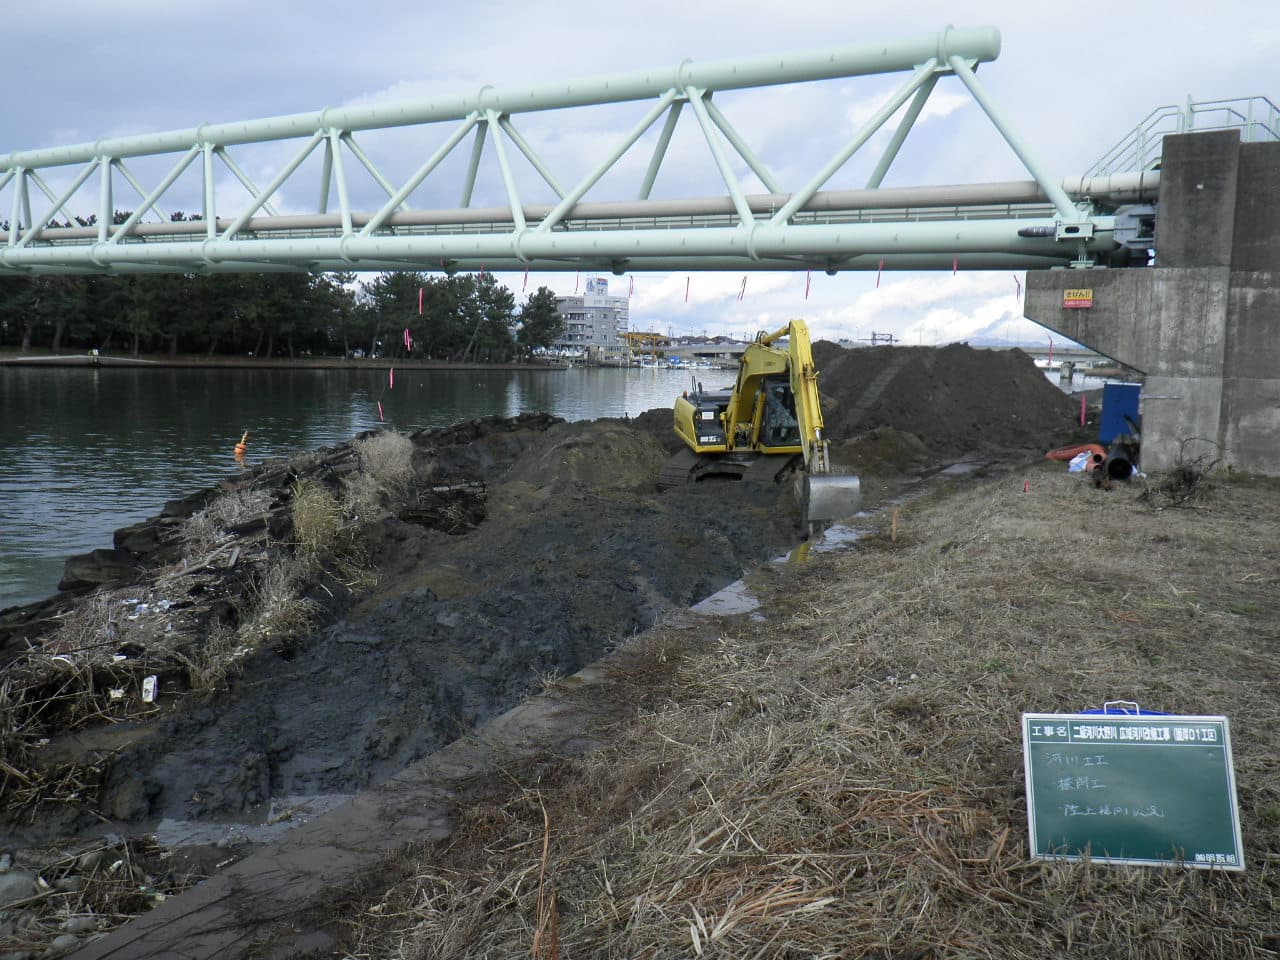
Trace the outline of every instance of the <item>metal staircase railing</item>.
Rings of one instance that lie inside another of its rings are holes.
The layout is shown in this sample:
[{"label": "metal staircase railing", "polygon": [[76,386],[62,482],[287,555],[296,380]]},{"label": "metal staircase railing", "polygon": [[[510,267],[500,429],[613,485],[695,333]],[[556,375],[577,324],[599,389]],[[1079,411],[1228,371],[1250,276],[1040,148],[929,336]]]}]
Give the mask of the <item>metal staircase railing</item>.
[{"label": "metal staircase railing", "polygon": [[1215,130],[1238,129],[1244,142],[1280,140],[1280,108],[1267,97],[1254,96],[1234,99],[1195,101],[1189,98],[1184,106],[1169,105],[1156,108],[1127,135],[1091,167],[1085,175],[1090,177],[1157,168],[1160,159],[1164,135]]}]

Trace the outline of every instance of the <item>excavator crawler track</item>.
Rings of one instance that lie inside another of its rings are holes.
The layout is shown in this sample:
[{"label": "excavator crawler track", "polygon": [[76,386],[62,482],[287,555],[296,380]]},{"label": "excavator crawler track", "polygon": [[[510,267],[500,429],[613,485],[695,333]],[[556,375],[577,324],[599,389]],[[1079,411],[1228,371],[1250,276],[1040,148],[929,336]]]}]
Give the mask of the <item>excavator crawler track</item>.
[{"label": "excavator crawler track", "polygon": [[668,459],[659,470],[658,489],[662,491],[685,486],[692,481],[692,472],[699,459],[698,455],[690,450],[686,449],[678,452]]}]

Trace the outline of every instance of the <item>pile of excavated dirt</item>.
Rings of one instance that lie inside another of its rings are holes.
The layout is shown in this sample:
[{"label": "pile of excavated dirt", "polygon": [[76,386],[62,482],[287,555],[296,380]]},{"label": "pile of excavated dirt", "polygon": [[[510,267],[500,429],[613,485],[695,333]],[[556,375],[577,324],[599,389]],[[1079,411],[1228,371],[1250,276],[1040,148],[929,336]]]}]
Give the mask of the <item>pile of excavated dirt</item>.
[{"label": "pile of excavated dirt", "polygon": [[[679,447],[667,408],[627,421],[561,422],[549,417],[491,418],[413,434],[409,496],[362,533],[361,551],[377,582],[345,590],[334,572],[307,588],[313,626],[257,645],[219,682],[202,689],[179,665],[194,662],[216,628],[234,630],[272,565],[290,558],[292,493],[301,478],[338,490],[363,468],[351,444],[256,469],[252,478],[219,485],[268,504],[259,519],[228,530],[201,564],[178,567],[182,524],[220,492],[204,491],[119,534],[109,565],[75,562],[77,591],[125,570],[130,576],[0,614],[1,686],[43,657],[50,678],[80,677],[76,720],[60,729],[57,711],[15,712],[29,727],[4,732],[20,744],[0,768],[6,798],[43,774],[20,766],[19,759],[57,754],[56,774],[78,777],[52,804],[0,808],[0,831],[13,835],[13,848],[100,836],[105,828],[127,837],[152,830],[158,822],[261,822],[271,801],[348,795],[383,780],[518,702],[549,679],[571,674],[676,609],[697,602],[795,544],[801,535],[791,490],[748,484],[711,483],[658,493],[658,467]],[[869,504],[946,460],[978,451],[1028,459],[1071,436],[1074,407],[1022,354],[968,349],[878,348],[851,351],[815,344],[835,461],[862,473]],[[154,634],[130,645],[87,631],[81,649],[56,630],[81,607],[117,604],[126,596]],[[141,703],[142,674],[159,674],[158,700]],[[91,705],[113,723],[94,726]],[[104,684],[121,690],[107,703]]]},{"label": "pile of excavated dirt", "polygon": [[832,440],[849,440],[872,429],[888,429],[912,436],[924,449],[926,456],[954,456],[974,452],[1029,451],[1051,449],[1073,430],[1073,414],[1078,417],[1078,404],[1047,381],[1030,356],[1019,350],[979,350],[960,343],[941,348],[885,346],[848,350],[824,341],[813,345],[827,428]]}]

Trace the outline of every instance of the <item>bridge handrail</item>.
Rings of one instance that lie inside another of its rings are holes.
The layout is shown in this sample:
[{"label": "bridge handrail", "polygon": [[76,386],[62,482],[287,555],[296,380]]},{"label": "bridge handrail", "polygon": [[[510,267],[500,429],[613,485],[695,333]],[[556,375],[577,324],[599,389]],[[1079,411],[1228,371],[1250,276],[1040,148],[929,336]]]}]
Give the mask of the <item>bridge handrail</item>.
[{"label": "bridge handrail", "polygon": [[[1155,108],[1131,131],[1097,161],[1085,174],[1090,177],[1155,168],[1160,159],[1164,135],[1201,131],[1237,129],[1245,142],[1280,140],[1280,108],[1265,95],[1237,98],[1196,101],[1189,98],[1184,105],[1166,105]],[[1201,123],[1199,118],[1223,115],[1219,122]]]}]

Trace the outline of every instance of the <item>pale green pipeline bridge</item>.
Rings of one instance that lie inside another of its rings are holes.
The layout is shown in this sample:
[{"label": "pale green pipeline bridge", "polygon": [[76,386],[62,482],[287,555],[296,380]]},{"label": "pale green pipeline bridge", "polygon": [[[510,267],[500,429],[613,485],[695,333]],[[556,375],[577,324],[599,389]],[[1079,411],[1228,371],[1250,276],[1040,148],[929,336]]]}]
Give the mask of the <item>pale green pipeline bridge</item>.
[{"label": "pale green pipeline bridge", "polygon": [[[601,78],[350,107],[0,154],[0,254],[0,276],[89,273],[440,270],[453,271],[927,270],[1027,269],[1026,316],[1147,375],[1143,465],[1157,469],[1194,455],[1280,476],[1280,111],[1264,97],[1159,108],[1090,171],[1054,175],[1019,137],[976,73],[1001,50],[996,28],[942,30],[904,40],[733,61],[682,64]],[[900,74],[901,81],[849,140],[795,182],[785,182],[741,134],[715,94],[877,75]],[[1025,167],[1028,179],[1008,182],[885,188],[881,184],[939,82],[967,92]],[[633,110],[632,125],[585,175],[567,176],[523,132],[544,112],[572,124],[574,112],[603,106]],[[724,187],[716,195],[655,199],[652,195],[682,116],[692,126]],[[506,203],[476,208],[471,202],[486,154],[495,158]],[[890,131],[866,181],[852,184],[841,173],[882,129]],[[282,212],[284,191],[317,198],[308,212]],[[394,130],[395,155],[378,157],[370,145]],[[635,150],[644,153],[643,172],[624,187],[625,175]],[[458,198],[454,206],[419,205],[443,189]],[[1091,290],[1087,309],[1066,291]]]},{"label": "pale green pipeline bridge", "polygon": [[[1159,176],[1139,169],[1064,180],[1049,176],[987,93],[975,71],[1000,53],[1000,33],[990,27],[944,31],[893,43],[846,47],[738,61],[682,63],[662,69],[527,88],[484,88],[464,95],[335,109],[0,155],[0,216],[10,214],[0,238],[0,273],[294,270],[603,270],[990,269],[1110,262],[1126,249],[1115,240],[1117,207],[1154,198]],[[902,73],[903,79],[856,134],[798,183],[783,183],[760,157],[713,98],[717,93],[873,75]],[[880,185],[933,91],[943,81],[970,94],[1026,167],[1029,181],[889,189]],[[558,122],[588,125],[587,107],[634,104],[634,122],[586,175],[570,180],[521,131],[535,114],[559,110]],[[650,198],[681,115],[701,133],[701,144],[724,183],[722,195],[658,200]],[[837,175],[901,109],[901,115],[869,178],[852,190]],[[486,150],[496,158],[507,201],[502,207],[474,208],[471,201]],[[376,158],[366,142],[396,127],[412,131],[395,142],[413,152],[413,173],[396,178],[388,171],[405,158]],[[255,181],[238,157],[265,144],[281,144],[276,165]],[[643,174],[622,197],[612,174],[633,149],[648,154]],[[276,208],[282,189],[318,198],[312,212],[285,215]],[[412,207],[425,185],[460,198],[450,210]],[[745,166],[768,193],[748,194],[738,172]],[[197,209],[199,220],[172,221],[168,209]],[[161,172],[153,183],[134,171],[144,161]],[[112,222],[121,207],[132,212],[121,224]]]}]

